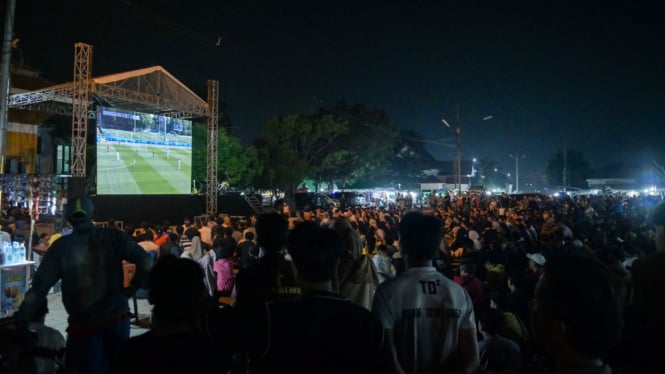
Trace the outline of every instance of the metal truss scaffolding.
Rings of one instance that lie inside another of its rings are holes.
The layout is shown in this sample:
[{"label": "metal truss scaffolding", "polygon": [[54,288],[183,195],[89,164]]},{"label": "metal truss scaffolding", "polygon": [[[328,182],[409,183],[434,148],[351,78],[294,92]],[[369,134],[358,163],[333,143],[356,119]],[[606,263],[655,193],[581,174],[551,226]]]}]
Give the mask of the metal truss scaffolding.
[{"label": "metal truss scaffolding", "polygon": [[218,192],[217,171],[218,145],[218,112],[219,90],[219,82],[214,80],[208,80],[208,90],[207,143],[207,186],[206,213],[209,215],[216,214],[217,210],[217,196]]},{"label": "metal truss scaffolding", "polygon": [[[95,78],[88,77],[87,90],[90,110],[87,115],[91,119],[97,118],[92,99],[96,99],[103,105],[120,109],[164,115],[179,118],[189,118],[206,117],[208,112],[208,104],[159,65],[147,68]],[[34,91],[12,94],[9,98],[9,107],[58,114],[69,115],[75,98],[75,81]],[[79,65],[75,60],[75,75]],[[90,49],[89,56],[93,55]]]},{"label": "metal truss scaffolding", "polygon": [[88,122],[88,110],[90,91],[90,84],[92,61],[92,46],[82,43],[75,43],[75,49],[74,72],[72,100],[72,176],[83,178],[86,176],[86,145]]},{"label": "metal truss scaffolding", "polygon": [[72,119],[71,171],[74,178],[70,187],[79,190],[75,193],[85,193],[86,161],[86,144],[89,121],[97,118],[96,105],[122,110],[163,115],[180,118],[207,118],[207,188],[206,213],[215,214],[217,210],[218,105],[219,99],[219,81],[208,80],[208,102],[205,101],[161,66],[155,66],[98,77],[92,77],[92,64],[93,46],[83,43],[75,43],[73,81],[29,92],[19,92],[9,95],[8,104],[9,108],[66,115],[71,115]]}]

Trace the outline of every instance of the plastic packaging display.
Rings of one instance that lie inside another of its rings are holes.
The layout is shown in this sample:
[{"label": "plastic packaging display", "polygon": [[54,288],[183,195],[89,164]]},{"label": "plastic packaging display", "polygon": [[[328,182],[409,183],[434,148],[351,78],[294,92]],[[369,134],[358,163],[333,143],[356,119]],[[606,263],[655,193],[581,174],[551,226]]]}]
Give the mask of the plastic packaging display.
[{"label": "plastic packaging display", "polygon": [[9,242],[4,242],[2,247],[0,250],[0,265],[12,265],[25,262],[26,260],[26,249],[23,243],[20,243],[15,241],[10,244]]}]

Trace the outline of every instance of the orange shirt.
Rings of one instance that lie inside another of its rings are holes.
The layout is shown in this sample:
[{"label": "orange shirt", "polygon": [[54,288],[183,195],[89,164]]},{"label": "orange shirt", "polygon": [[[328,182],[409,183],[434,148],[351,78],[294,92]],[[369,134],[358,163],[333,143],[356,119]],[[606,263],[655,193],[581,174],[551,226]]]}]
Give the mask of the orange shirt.
[{"label": "orange shirt", "polygon": [[153,241],[156,245],[160,247],[167,242],[168,242],[169,238],[169,236],[167,233],[163,233],[158,236],[155,237]]}]

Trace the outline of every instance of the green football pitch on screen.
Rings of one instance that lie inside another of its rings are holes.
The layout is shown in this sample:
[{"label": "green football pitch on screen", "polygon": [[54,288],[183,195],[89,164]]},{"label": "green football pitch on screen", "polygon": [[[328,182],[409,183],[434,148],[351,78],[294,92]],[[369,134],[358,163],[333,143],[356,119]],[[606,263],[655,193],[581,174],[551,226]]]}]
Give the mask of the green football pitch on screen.
[{"label": "green football pitch on screen", "polygon": [[169,118],[162,116],[119,111],[102,108],[98,113],[97,136],[97,195],[128,194],[191,194],[191,121]]}]

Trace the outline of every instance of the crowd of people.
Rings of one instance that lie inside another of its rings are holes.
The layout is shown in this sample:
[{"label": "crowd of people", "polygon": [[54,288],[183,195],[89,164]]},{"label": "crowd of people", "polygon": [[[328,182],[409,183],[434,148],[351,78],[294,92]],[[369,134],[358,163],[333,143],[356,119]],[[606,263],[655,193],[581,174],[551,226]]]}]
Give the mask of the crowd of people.
[{"label": "crowd of people", "polygon": [[[94,208],[87,197],[72,198],[66,212],[74,231],[50,244],[14,322],[26,322],[38,318],[48,289],[61,279],[63,302],[70,318],[63,366],[70,372],[187,372],[202,368],[205,372],[456,373],[643,373],[660,371],[658,338],[665,330],[661,313],[665,286],[665,206],[660,197],[591,196],[545,200],[516,200],[507,195],[497,197],[431,198],[427,207],[412,210],[398,205],[384,208],[345,207],[295,213],[287,210],[238,219],[212,217],[179,223],[127,225],[125,233],[113,228],[96,228],[92,222]],[[153,306],[149,332],[129,340],[128,296],[143,293]],[[123,261],[137,265],[129,288],[122,281]]]}]

